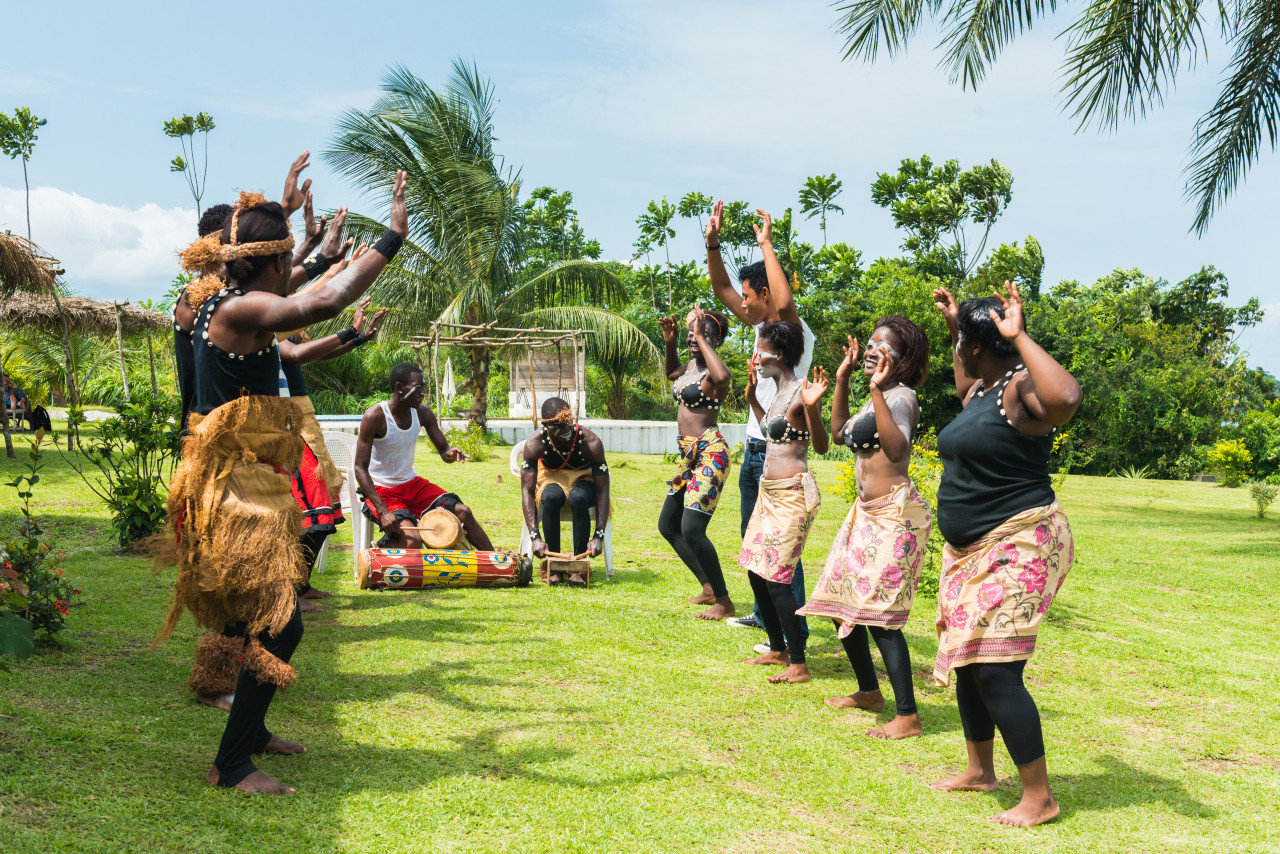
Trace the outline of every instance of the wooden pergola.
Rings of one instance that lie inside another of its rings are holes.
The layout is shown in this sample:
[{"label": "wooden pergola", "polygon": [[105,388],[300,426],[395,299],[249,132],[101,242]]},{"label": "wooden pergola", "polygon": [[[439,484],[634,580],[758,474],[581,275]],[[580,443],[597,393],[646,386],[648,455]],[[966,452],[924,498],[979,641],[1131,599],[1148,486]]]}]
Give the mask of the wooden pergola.
[{"label": "wooden pergola", "polygon": [[[574,354],[573,383],[575,392],[580,397],[586,379],[578,368],[577,353],[585,349],[587,337],[596,333],[591,330],[565,330],[536,327],[522,329],[497,326],[497,321],[477,325],[432,321],[430,334],[412,336],[401,342],[412,348],[419,364],[429,368],[432,379],[435,409],[439,412],[440,396],[438,353],[441,346],[454,346],[469,350],[479,349],[503,351],[509,355],[523,349],[529,362],[531,392],[533,392],[533,355],[535,351],[555,349],[558,353],[567,348]],[[531,394],[534,426],[539,422],[535,394]],[[561,366],[560,388],[564,386],[563,366]],[[424,361],[423,349],[429,350],[429,360]]]}]

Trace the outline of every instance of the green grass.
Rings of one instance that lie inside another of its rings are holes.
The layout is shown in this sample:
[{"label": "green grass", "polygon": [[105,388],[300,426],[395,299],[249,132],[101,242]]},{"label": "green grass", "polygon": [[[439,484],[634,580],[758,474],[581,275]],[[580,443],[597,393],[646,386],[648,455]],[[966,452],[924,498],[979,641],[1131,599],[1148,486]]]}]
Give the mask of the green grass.
[{"label": "green grass", "polygon": [[[304,757],[264,757],[260,767],[300,790],[286,798],[248,797],[203,784],[225,716],[195,703],[183,688],[197,632],[188,619],[170,642],[149,649],[167,605],[173,574],[152,575],[144,559],[113,554],[104,511],[61,464],[51,465],[37,492],[40,509],[84,596],[63,637],[0,679],[0,846],[4,851],[295,851],[318,852],[486,851],[932,851],[1266,851],[1279,847],[1280,742],[1276,561],[1280,525],[1255,519],[1246,491],[1158,481],[1070,478],[1061,497],[1076,530],[1078,560],[1044,627],[1028,679],[1043,716],[1053,785],[1064,812],[1059,821],[1029,832],[993,826],[984,819],[1018,799],[1015,768],[997,745],[1001,789],[995,795],[937,793],[925,784],[962,764],[963,743],[952,691],[931,688],[934,601],[920,601],[907,628],[925,737],[888,744],[861,735],[884,716],[830,710],[821,699],[853,690],[852,674],[829,625],[814,624],[809,656],[815,679],[801,686],[768,686],[764,671],[739,664],[761,634],[691,620],[694,582],[655,531],[668,466],[655,457],[612,455],[619,568],[614,581],[586,591],[562,588],[361,593],[350,579],[350,550],[334,551],[318,585],[339,594],[310,616],[297,656],[299,683],[273,704],[268,726],[310,749]],[[486,463],[448,466],[421,454],[419,470],[464,495],[499,543],[515,544],[519,532],[518,483],[500,452]],[[730,487],[712,528],[739,608],[750,605],[749,585],[736,566],[737,490]],[[811,586],[847,507],[829,493],[806,553]],[[820,484],[835,483],[834,462],[814,466]],[[16,502],[5,489],[0,504],[7,526]]]}]

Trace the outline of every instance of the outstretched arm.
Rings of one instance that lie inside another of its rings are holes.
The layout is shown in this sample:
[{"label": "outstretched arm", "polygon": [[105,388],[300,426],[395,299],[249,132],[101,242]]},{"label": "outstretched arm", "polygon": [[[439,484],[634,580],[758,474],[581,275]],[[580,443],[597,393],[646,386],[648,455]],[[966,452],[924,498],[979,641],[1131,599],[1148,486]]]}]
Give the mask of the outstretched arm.
[{"label": "outstretched arm", "polygon": [[[371,457],[373,439],[385,434],[385,419],[380,407],[376,406],[365,412],[360,425],[353,463],[354,473],[361,492],[370,504],[384,532],[394,532],[399,530],[400,521],[387,507],[378,495],[368,469]],[[355,509],[351,512],[359,512]]]},{"label": "outstretched arm", "polygon": [[299,188],[298,182],[301,172],[309,167],[309,151],[304,150],[292,164],[287,175],[281,201],[281,205],[287,218],[304,205],[306,196],[313,182],[308,178]]},{"label": "outstretched arm", "polygon": [[840,443],[845,425],[850,417],[850,381],[859,353],[858,341],[850,335],[847,335],[848,344],[844,346],[844,358],[837,370],[830,425],[832,435]]},{"label": "outstretched arm", "polygon": [[675,317],[660,317],[659,322],[664,343],[664,367],[668,380],[675,381],[683,374],[685,366],[678,357],[676,337],[677,331]]},{"label": "outstretched arm", "polygon": [[1036,419],[1055,426],[1066,424],[1074,415],[1082,400],[1082,391],[1076,379],[1041,347],[1033,341],[1025,330],[1022,299],[1015,283],[1005,281],[1008,298],[996,292],[1003,305],[1004,317],[1000,318],[993,308],[990,313],[1001,335],[1014,344],[1029,373],[1028,379],[1019,384],[1019,395],[1029,414]]},{"label": "outstretched arm", "polygon": [[879,435],[881,449],[892,463],[898,463],[910,455],[910,427],[905,428],[898,423],[881,387],[890,374],[895,361],[891,353],[883,352],[874,373],[870,379],[870,395],[876,420],[876,431]]},{"label": "outstretched arm", "polygon": [[547,547],[540,534],[537,522],[536,495],[537,473],[538,460],[541,454],[541,448],[535,432],[524,444],[521,454],[521,497],[522,513],[526,529],[531,533],[531,545],[535,557],[545,557]]},{"label": "outstretched arm", "polygon": [[693,332],[703,358],[708,370],[707,375],[703,380],[701,390],[704,395],[714,396],[717,391],[722,392],[727,389],[730,379],[730,373],[727,367],[714,348],[706,338],[703,331],[704,320],[707,316],[704,310],[699,306],[694,308]]},{"label": "outstretched arm", "polygon": [[762,251],[771,301],[781,320],[796,323],[800,322],[790,284],[778,258],[771,241],[772,225],[771,214],[757,208],[756,214],[763,221],[763,227],[752,224],[758,244]]},{"label": "outstretched arm", "polygon": [[821,414],[821,400],[830,386],[825,368],[819,367],[814,370],[812,384],[805,378],[800,395],[813,449],[819,454],[825,454],[829,448],[829,438],[824,420]]},{"label": "outstretched arm", "polygon": [[967,405],[971,392],[977,380],[969,378],[965,374],[957,352],[957,345],[959,341],[958,318],[958,304],[953,295],[945,287],[933,290],[935,305],[943,315],[949,331],[952,354],[954,380],[958,395],[963,405]]},{"label": "outstretched arm", "polygon": [[717,201],[707,225],[705,235],[707,250],[707,260],[709,276],[713,293],[723,306],[743,323],[751,325],[743,307],[741,294],[734,286],[724,264],[719,242],[719,234],[723,221],[723,201]]}]

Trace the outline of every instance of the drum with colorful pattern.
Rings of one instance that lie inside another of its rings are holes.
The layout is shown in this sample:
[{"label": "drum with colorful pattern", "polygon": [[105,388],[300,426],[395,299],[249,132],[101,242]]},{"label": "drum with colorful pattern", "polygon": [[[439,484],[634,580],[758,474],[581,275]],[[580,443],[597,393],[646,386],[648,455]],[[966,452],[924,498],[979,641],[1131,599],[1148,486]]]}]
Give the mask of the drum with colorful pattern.
[{"label": "drum with colorful pattern", "polygon": [[532,562],[528,557],[506,552],[446,550],[383,549],[373,548],[361,551],[357,558],[355,576],[361,589],[417,589],[451,587],[492,587],[527,586],[532,578]]}]

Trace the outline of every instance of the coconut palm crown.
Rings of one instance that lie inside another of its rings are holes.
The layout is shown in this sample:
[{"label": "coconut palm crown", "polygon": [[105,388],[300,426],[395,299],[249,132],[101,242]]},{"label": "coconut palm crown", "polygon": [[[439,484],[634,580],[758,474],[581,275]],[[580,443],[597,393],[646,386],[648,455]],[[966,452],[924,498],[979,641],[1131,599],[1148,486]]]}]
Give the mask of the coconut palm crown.
[{"label": "coconut palm crown", "polygon": [[[525,210],[519,202],[520,178],[494,151],[494,89],[474,67],[457,60],[443,90],[435,90],[403,67],[393,67],[383,82],[383,94],[368,111],[351,110],[344,113],[325,159],[338,171],[389,206],[392,177],[397,169],[406,171],[410,236],[370,291],[376,303],[393,307],[385,326],[392,333],[424,333],[433,320],[514,328],[571,328],[591,330],[589,353],[595,356],[618,354],[640,355],[658,363],[657,347],[637,328],[607,307],[627,304],[623,284],[604,267],[586,258],[528,266],[522,238]],[[475,398],[469,418],[482,424],[486,422],[487,388],[493,358],[509,355],[496,348],[469,348],[470,388]],[[384,230],[375,218],[353,214],[346,221],[357,241],[373,242]]]}]

